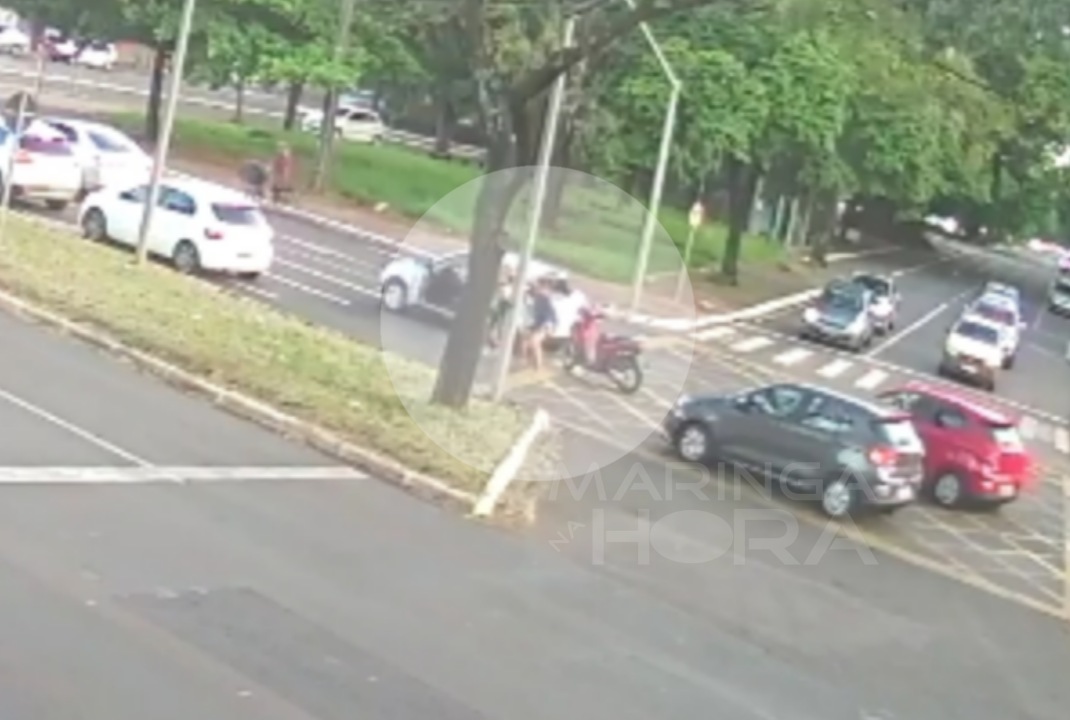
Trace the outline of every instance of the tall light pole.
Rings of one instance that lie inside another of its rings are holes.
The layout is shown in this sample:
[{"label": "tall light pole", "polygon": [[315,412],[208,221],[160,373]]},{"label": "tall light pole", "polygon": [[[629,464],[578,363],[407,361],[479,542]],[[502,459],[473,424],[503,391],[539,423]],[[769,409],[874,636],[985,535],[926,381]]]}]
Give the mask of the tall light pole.
[{"label": "tall light pole", "polygon": [[[660,149],[640,244],[640,248],[634,275],[630,308],[633,313],[637,312],[641,300],[645,278],[647,272],[654,234],[658,225],[658,219],[663,189],[675,131],[678,101],[682,90],[682,85],[646,23],[640,23],[640,28],[647,42],[657,59],[671,86],[671,91],[662,131]],[[635,0],[624,0],[634,12],[636,8]]]},{"label": "tall light pole", "polygon": [[[506,318],[506,333],[502,344],[493,395],[495,401],[500,401],[505,393],[512,357],[523,309],[523,298],[527,285],[528,269],[540,231],[552,158],[558,130],[560,111],[568,79],[568,73],[561,73],[556,79],[547,109],[539,155],[527,238],[520,257],[512,291],[512,303]],[[564,32],[564,48],[572,47],[577,19],[574,14],[567,20]]]},{"label": "tall light pole", "polygon": [[[325,187],[329,173],[332,158],[339,98],[338,88],[331,87],[328,91],[324,109],[324,116],[321,121],[320,134],[317,162],[312,185],[314,190],[319,191]],[[349,47],[349,38],[355,12],[356,0],[341,0],[340,26],[334,50],[334,59],[336,66],[341,64]]]},{"label": "tall light pole", "polygon": [[153,215],[158,202],[161,179],[165,169],[182,82],[189,38],[191,31],[196,0],[185,0],[174,54],[171,63],[167,103],[155,149],[153,167],[138,234],[136,261],[138,265],[142,265],[147,261],[149,232]]}]

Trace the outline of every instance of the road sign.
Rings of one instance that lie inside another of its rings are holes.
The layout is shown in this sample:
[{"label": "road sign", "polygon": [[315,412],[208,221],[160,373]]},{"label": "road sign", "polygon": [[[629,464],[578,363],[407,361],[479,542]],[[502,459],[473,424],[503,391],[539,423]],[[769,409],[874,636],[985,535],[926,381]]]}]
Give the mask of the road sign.
[{"label": "road sign", "polygon": [[689,224],[691,228],[698,228],[702,223],[705,216],[705,211],[701,202],[696,201],[689,211]]}]

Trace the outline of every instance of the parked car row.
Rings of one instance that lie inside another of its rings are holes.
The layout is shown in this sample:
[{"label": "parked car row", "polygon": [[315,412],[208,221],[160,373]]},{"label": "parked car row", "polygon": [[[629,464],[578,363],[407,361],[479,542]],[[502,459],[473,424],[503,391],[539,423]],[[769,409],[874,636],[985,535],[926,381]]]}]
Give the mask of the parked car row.
[{"label": "parked car row", "polygon": [[[51,28],[44,31],[42,38],[42,50],[50,61],[65,63],[103,70],[112,70],[118,61],[118,53],[114,43],[93,39],[75,39]],[[0,53],[11,55],[27,55],[33,47],[32,38],[16,25],[0,28]]]},{"label": "parked car row", "polygon": [[948,331],[937,370],[939,375],[971,382],[990,391],[995,391],[1000,372],[1014,367],[1023,331],[1026,325],[1022,318],[1019,290],[1006,284],[989,282],[973,301],[968,304]]},{"label": "parked car row", "polygon": [[829,518],[843,518],[868,510],[887,515],[924,497],[948,509],[972,505],[993,509],[1018,498],[1033,476],[1034,464],[1018,434],[1014,419],[943,389],[915,382],[880,394],[878,402],[865,401],[815,386],[793,383],[777,383],[736,393],[681,397],[667,417],[662,430],[676,452],[685,461],[708,464],[721,461],[745,468],[795,497],[814,501]]},{"label": "parked car row", "polygon": [[802,316],[801,337],[846,347],[858,353],[872,344],[875,336],[889,333],[895,329],[900,301],[900,297],[894,281],[891,277],[864,273],[857,273],[849,278],[832,280],[821,292],[814,303],[805,309]]}]

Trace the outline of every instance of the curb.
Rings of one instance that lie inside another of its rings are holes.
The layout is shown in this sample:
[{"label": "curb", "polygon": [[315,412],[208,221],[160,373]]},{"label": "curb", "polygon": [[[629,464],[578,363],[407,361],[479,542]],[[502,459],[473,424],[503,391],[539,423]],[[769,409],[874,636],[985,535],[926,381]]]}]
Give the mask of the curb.
[{"label": "curb", "polygon": [[211,400],[214,405],[284,436],[299,440],[310,447],[340,460],[423,499],[435,502],[462,505],[469,511],[479,499],[476,495],[453,487],[438,479],[410,469],[392,460],[342,439],[332,432],[283,412],[270,405],[238,392],[222,387],[150,354],[131,347],[108,334],[39,307],[5,290],[0,290],[0,306],[17,316],[54,327],[74,337],[134,363],[138,367],[181,389],[194,392]]}]

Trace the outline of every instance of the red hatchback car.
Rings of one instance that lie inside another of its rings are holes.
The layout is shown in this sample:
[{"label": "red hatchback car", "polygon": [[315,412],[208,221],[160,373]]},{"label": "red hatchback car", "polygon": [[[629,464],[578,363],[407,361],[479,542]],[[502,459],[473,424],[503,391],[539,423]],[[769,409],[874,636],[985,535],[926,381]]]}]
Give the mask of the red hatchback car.
[{"label": "red hatchback car", "polygon": [[882,393],[880,397],[883,401],[909,413],[925,448],[924,471],[924,488],[939,505],[950,508],[970,504],[998,507],[1017,498],[1033,477],[1034,462],[1019,435],[1015,419],[948,390],[919,383],[910,383],[899,388]]}]

